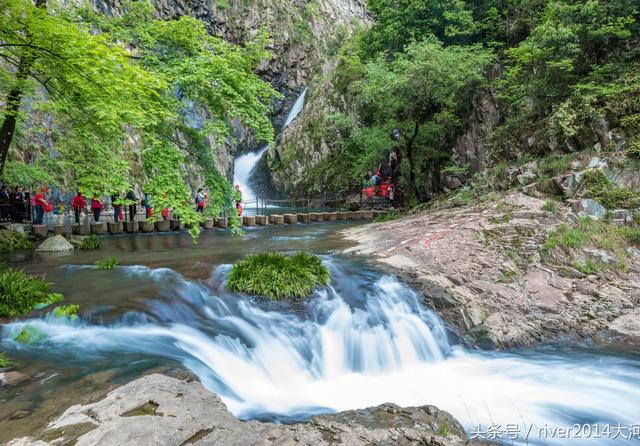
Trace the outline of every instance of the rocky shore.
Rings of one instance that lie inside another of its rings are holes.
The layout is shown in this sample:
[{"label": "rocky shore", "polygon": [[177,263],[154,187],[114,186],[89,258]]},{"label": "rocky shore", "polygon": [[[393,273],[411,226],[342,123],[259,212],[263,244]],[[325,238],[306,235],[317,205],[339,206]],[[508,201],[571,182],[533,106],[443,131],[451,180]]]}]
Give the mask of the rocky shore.
[{"label": "rocky shore", "polygon": [[402,445],[453,446],[470,444],[464,429],[451,415],[432,406],[403,408],[389,403],[370,408],[314,417],[307,422],[287,425],[254,421],[241,421],[232,415],[218,396],[209,392],[197,381],[177,379],[160,374],[152,374],[133,381],[108,393],[105,398],[95,403],[70,407],[40,434],[11,441],[8,446],[87,445],[95,446],[130,445],[142,446],[177,445],[307,445],[311,446],[335,444],[358,445]]},{"label": "rocky shore", "polygon": [[546,200],[514,192],[505,197],[456,208],[424,211],[392,221],[347,229],[342,235],[358,244],[347,252],[368,256],[377,261],[386,269],[420,290],[426,304],[435,309],[461,336],[467,344],[487,348],[510,348],[527,346],[546,341],[569,340],[640,345],[640,275],[639,250],[628,248],[626,269],[604,268],[596,273],[580,272],[571,261],[577,259],[595,259],[599,265],[616,261],[615,254],[592,246],[570,250],[567,255],[543,259],[543,250],[550,233],[563,223],[576,218],[570,210],[562,208],[555,212],[544,211]]}]

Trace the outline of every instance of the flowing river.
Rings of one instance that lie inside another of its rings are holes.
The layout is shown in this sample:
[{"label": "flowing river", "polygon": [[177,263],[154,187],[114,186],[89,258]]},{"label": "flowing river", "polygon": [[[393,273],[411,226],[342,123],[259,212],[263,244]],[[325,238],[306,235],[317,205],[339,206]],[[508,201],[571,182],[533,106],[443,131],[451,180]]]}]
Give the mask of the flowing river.
[{"label": "flowing river", "polygon": [[[207,231],[195,248],[186,235],[143,235],[108,238],[101,250],[60,257],[31,255],[11,260],[32,272],[44,273],[66,297],[66,303],[81,304],[81,317],[78,321],[38,318],[27,321],[48,335],[47,343],[39,347],[18,346],[10,339],[26,322],[13,323],[2,326],[2,347],[21,363],[21,369],[39,378],[18,390],[0,390],[0,441],[26,433],[38,422],[30,419],[7,421],[13,411],[28,408],[40,417],[58,413],[92,391],[102,391],[151,371],[166,370],[182,366],[197,376],[208,389],[219,394],[234,414],[241,418],[293,422],[317,414],[394,402],[403,406],[433,404],[453,414],[471,434],[490,438],[492,432],[506,444],[639,444],[640,426],[640,361],[638,356],[579,348],[552,346],[509,352],[470,351],[462,347],[436,314],[425,307],[411,288],[360,258],[340,256],[337,252],[345,246],[335,232],[346,225],[329,223],[306,227],[262,228],[247,231],[243,241],[218,231]],[[266,303],[228,292],[223,284],[231,262],[252,251],[306,249],[321,254],[332,273],[331,285],[317,290],[307,302]],[[124,265],[113,271],[95,271],[90,264],[109,255],[117,255]]]}]

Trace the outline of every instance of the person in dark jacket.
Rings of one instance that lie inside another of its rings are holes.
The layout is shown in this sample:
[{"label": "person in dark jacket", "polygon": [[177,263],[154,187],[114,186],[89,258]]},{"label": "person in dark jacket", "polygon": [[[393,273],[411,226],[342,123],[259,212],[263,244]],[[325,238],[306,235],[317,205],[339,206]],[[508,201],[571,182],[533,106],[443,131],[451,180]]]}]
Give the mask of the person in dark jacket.
[{"label": "person in dark jacket", "polygon": [[126,198],[129,201],[133,203],[129,205],[129,221],[134,221],[135,216],[137,212],[136,202],[137,204],[138,199],[133,190],[131,190],[127,193]]}]

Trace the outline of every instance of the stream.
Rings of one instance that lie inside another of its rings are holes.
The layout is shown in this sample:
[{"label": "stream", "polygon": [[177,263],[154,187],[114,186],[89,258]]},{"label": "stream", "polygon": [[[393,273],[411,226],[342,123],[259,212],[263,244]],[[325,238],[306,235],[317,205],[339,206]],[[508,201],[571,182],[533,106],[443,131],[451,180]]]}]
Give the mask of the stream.
[{"label": "stream", "polygon": [[[308,226],[249,228],[242,240],[217,230],[205,232],[195,247],[186,234],[153,234],[105,238],[102,250],[57,256],[32,253],[5,259],[13,265],[47,277],[68,303],[81,305],[80,317],[77,321],[39,317],[2,326],[1,345],[20,365],[20,370],[34,377],[25,385],[0,390],[0,441],[23,435],[70,406],[151,371],[185,368],[198,377],[206,388],[220,395],[231,411],[240,418],[294,423],[316,414],[360,408],[391,402],[404,406],[432,404],[453,414],[473,437],[500,440],[507,444],[640,444],[640,359],[637,355],[574,347],[548,345],[532,349],[503,352],[471,351],[460,346],[437,314],[425,307],[411,288],[363,259],[338,254],[347,244],[337,235],[348,223],[327,223]],[[333,275],[330,286],[320,288],[305,302],[267,303],[225,290],[225,276],[232,262],[248,253],[275,250],[289,252],[303,249],[319,254]],[[27,322],[49,335],[46,344],[33,347],[16,344],[11,338]],[[91,264],[110,255],[116,255],[124,265],[113,271],[95,271]],[[17,410],[30,410],[34,414],[21,420],[7,420]]]}]

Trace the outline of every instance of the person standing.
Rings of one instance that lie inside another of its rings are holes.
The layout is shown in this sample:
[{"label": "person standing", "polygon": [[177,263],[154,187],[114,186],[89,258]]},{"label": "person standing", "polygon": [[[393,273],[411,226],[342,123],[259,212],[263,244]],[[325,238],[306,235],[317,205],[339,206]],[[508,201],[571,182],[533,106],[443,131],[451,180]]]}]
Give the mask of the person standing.
[{"label": "person standing", "polygon": [[133,190],[129,190],[129,191],[126,196],[126,200],[127,200],[132,204],[129,204],[129,221],[133,222],[135,218],[135,216],[137,212],[137,208],[136,204],[138,199]]},{"label": "person standing", "polygon": [[205,191],[201,188],[200,188],[197,193],[195,203],[196,201],[196,212],[198,212],[203,213],[206,206],[206,201],[208,197],[208,194],[204,192]]},{"label": "person standing", "polygon": [[113,215],[115,224],[116,223],[120,220],[119,219],[121,210],[121,206],[118,202],[120,201],[120,196],[119,198],[118,194],[113,194],[111,197],[111,202],[113,209],[114,214]]},{"label": "person standing", "polygon": [[77,190],[77,195],[73,198],[72,203],[72,208],[75,218],[76,224],[80,224],[80,218],[82,211],[86,209],[87,203],[85,199],[82,195],[81,191]]},{"label": "person standing", "polygon": [[152,197],[150,193],[144,193],[144,197],[142,201],[142,205],[145,209],[145,218],[147,219],[151,218],[153,214],[152,203]]},{"label": "person standing", "polygon": [[232,197],[235,202],[237,211],[238,212],[238,216],[241,216],[243,211],[242,201],[243,201],[242,193],[240,189],[240,185],[236,184],[233,192],[233,196]]},{"label": "person standing", "polygon": [[20,186],[16,186],[14,193],[14,199],[16,214],[16,220],[19,224],[23,222],[26,214],[25,197]]},{"label": "person standing", "polygon": [[34,213],[35,213],[34,224],[37,225],[42,225],[43,223],[45,207],[49,207],[50,206],[49,202],[45,199],[45,195],[49,188],[44,187],[37,193],[36,193],[33,199]]},{"label": "person standing", "polygon": [[94,196],[91,203],[91,207],[94,217],[95,222],[98,223],[100,218],[101,212],[103,210],[104,206],[102,200],[96,196]]}]

